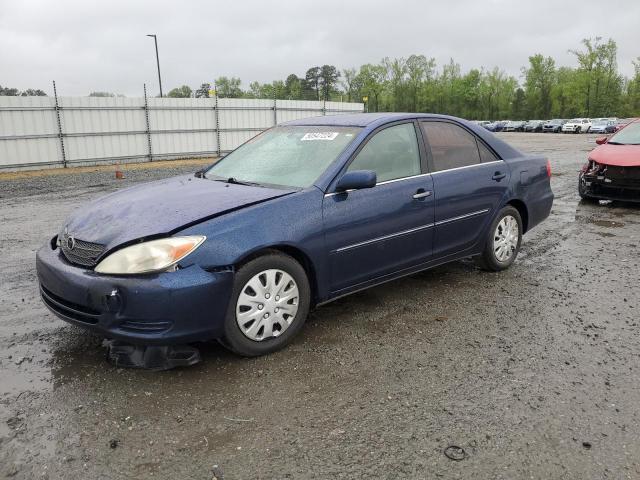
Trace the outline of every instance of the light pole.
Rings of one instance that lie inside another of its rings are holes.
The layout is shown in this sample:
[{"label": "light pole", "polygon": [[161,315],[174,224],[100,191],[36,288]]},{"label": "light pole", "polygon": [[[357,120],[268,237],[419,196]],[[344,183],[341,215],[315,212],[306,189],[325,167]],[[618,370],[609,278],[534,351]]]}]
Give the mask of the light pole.
[{"label": "light pole", "polygon": [[157,66],[159,83],[160,95],[160,97],[163,97],[162,87],[160,70],[159,57],[158,53],[157,36],[154,34],[149,34],[146,36],[154,38],[156,54]]}]

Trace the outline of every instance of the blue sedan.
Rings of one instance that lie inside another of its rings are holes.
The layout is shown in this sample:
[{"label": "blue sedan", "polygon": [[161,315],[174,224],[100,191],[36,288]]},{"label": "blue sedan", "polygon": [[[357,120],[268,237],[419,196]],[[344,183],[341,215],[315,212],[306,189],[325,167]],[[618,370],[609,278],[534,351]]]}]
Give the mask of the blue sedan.
[{"label": "blue sedan", "polygon": [[287,345],[303,326],[309,310],[348,294],[457,259],[475,257],[480,267],[494,272],[508,268],[517,257],[523,235],[549,216],[553,200],[547,159],[523,154],[478,126],[457,118],[439,115],[378,113],[320,117],[286,123],[261,133],[210,167],[198,173],[135,186],[98,199],[75,212],[37,254],[37,270],[42,300],[59,318],[117,340],[144,345],[169,345],[216,339],[240,355],[251,356],[269,353]]}]

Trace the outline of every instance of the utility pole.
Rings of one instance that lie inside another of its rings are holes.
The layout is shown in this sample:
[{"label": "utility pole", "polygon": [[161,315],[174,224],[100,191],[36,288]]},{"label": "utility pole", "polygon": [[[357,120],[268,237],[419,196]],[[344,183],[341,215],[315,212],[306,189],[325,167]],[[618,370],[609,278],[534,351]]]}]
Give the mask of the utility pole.
[{"label": "utility pole", "polygon": [[146,35],[149,37],[153,37],[154,39],[156,55],[157,66],[159,85],[160,93],[160,97],[163,97],[160,68],[158,51],[157,36],[154,34],[150,34]]}]

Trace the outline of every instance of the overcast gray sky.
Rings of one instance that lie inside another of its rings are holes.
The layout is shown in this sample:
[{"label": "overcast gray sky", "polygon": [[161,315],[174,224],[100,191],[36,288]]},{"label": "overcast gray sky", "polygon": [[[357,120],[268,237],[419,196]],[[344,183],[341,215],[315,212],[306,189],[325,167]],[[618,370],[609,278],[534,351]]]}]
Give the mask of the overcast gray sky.
[{"label": "overcast gray sky", "polygon": [[252,80],[263,82],[284,78],[290,73],[301,75],[312,65],[332,64],[340,69],[378,61],[383,57],[405,57],[414,53],[435,57],[440,65],[452,57],[466,70],[473,67],[498,67],[518,77],[530,54],[540,53],[554,57],[559,65],[576,65],[568,49],[579,48],[581,38],[598,36],[614,38],[619,48],[618,62],[621,73],[630,76],[633,70],[631,61],[640,55],[640,0],[575,1],[459,0],[436,1],[402,0],[389,1],[333,0],[316,1],[212,0],[152,1],[116,0],[101,1],[77,0],[0,0],[0,85],[20,88],[41,88],[51,94],[51,79],[56,80],[60,95],[86,95],[95,89],[140,97],[145,81],[154,95],[158,91],[153,40],[144,34],[157,33],[164,91],[186,83],[193,87],[222,75],[241,77],[245,89]]}]

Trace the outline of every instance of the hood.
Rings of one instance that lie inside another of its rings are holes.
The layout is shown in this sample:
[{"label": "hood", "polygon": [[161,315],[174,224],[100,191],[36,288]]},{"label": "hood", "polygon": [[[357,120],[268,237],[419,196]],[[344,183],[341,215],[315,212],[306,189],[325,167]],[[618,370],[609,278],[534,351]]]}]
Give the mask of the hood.
[{"label": "hood", "polygon": [[589,159],[593,160],[600,164],[625,167],[632,166],[640,166],[640,145],[624,145],[604,144],[595,148],[589,155]]},{"label": "hood", "polygon": [[121,244],[145,237],[169,234],[186,226],[235,210],[291,193],[294,190],[285,190],[233,184],[198,178],[191,174],[143,184],[119,191],[98,199],[78,209],[70,216],[65,225],[70,235],[82,240],[106,245],[107,251]]}]

